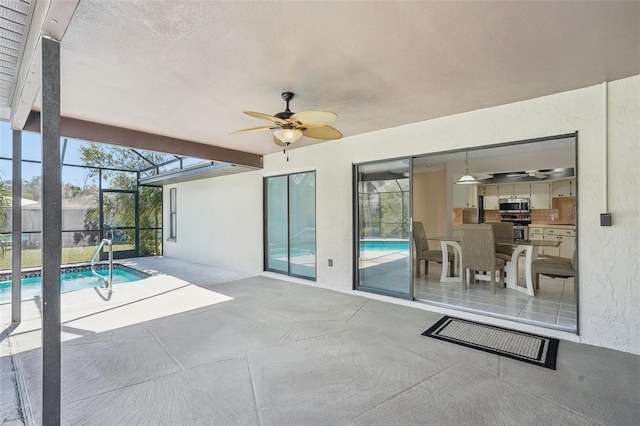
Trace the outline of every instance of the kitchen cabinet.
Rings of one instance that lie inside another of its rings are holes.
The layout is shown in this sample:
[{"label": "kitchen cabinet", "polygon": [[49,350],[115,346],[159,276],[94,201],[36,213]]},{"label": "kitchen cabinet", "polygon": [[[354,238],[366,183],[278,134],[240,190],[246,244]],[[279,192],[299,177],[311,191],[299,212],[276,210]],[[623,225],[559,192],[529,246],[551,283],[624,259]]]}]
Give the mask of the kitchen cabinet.
[{"label": "kitchen cabinet", "polygon": [[534,240],[543,240],[544,238],[544,227],[539,227],[529,226],[529,239]]},{"label": "kitchen cabinet", "polygon": [[571,259],[573,258],[576,247],[575,236],[562,236],[562,243],[560,247],[560,257]]},{"label": "kitchen cabinet", "polygon": [[542,254],[570,259],[572,258],[575,250],[575,230],[573,229],[547,227],[540,225],[542,226],[529,226],[529,238],[532,240],[550,240],[548,241],[560,240],[561,242],[558,247],[540,247],[538,253]]},{"label": "kitchen cabinet", "polygon": [[520,184],[510,185],[497,185],[498,194],[498,198],[530,198],[530,184]]},{"label": "kitchen cabinet", "polygon": [[553,198],[557,198],[575,196],[575,179],[566,179],[564,180],[560,180],[552,182],[552,194]]},{"label": "kitchen cabinet", "polygon": [[[466,185],[467,187],[467,207],[470,207],[477,208],[478,194],[478,186],[476,185]],[[462,185],[457,185],[460,186]]]},{"label": "kitchen cabinet", "polygon": [[531,194],[531,185],[529,184],[515,184],[517,185],[513,185],[513,197],[516,198],[530,198]]},{"label": "kitchen cabinet", "polygon": [[484,210],[498,210],[499,208],[498,187],[494,185],[489,186],[484,186],[483,190],[484,200],[483,198],[484,206]]},{"label": "kitchen cabinet", "polygon": [[497,194],[499,199],[502,198],[511,198],[513,195],[513,185],[497,185]]},{"label": "kitchen cabinet", "polygon": [[[544,247],[542,251],[545,255],[553,256],[558,257],[560,256],[560,248],[558,247]],[[546,231],[547,231],[545,228],[545,233],[544,240],[553,240],[557,239],[557,237],[553,237],[547,234]]]},{"label": "kitchen cabinet", "polygon": [[535,183],[531,185],[531,196],[530,209],[551,209],[551,183]]},{"label": "kitchen cabinet", "polygon": [[570,259],[572,258],[575,250],[575,230],[570,229],[545,228],[545,239],[554,240],[552,239],[560,240],[561,242],[560,246],[556,248],[558,252],[557,256]]}]

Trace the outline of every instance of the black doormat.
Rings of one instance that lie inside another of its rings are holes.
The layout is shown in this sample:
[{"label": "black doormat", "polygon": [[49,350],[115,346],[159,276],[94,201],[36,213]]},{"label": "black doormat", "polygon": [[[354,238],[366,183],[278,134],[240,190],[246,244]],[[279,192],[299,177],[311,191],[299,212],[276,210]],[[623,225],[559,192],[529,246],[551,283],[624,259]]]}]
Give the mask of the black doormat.
[{"label": "black doormat", "polygon": [[555,370],[556,366],[556,359],[559,340],[527,333],[445,316],[425,332],[422,335],[495,354]]}]

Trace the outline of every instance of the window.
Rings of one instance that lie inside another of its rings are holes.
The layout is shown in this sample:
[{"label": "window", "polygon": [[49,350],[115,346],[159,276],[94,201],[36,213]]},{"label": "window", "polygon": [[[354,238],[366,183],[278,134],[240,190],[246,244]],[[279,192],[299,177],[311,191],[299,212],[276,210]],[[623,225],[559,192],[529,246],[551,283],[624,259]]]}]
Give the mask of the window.
[{"label": "window", "polygon": [[169,240],[175,241],[177,237],[177,188],[170,188],[170,199],[169,204],[170,204],[169,208],[170,212],[169,217],[170,221],[169,228]]}]

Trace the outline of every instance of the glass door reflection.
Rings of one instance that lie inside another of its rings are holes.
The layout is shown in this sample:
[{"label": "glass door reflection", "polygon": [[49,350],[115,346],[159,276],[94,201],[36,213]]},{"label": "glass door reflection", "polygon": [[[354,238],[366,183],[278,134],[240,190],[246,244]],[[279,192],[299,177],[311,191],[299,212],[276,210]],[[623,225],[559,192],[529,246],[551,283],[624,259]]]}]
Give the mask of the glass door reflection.
[{"label": "glass door reflection", "polygon": [[358,266],[356,284],[357,289],[371,292],[412,299],[411,263],[411,230],[410,223],[411,201],[411,160],[403,159],[366,164],[356,166],[356,180],[358,200],[356,257]]}]

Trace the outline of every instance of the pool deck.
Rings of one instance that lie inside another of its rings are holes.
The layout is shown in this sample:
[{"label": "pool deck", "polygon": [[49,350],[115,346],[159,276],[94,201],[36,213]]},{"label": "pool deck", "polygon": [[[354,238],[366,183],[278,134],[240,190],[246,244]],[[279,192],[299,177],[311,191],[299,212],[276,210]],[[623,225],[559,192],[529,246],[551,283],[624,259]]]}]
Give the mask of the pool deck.
[{"label": "pool deck", "polygon": [[[640,356],[561,340],[556,371],[423,337],[421,333],[442,317],[437,313],[377,300],[357,293],[346,294],[268,275],[251,277],[232,271],[172,259],[148,258],[131,261],[139,268],[160,272],[150,279],[118,286],[110,298],[92,289],[63,294],[62,403],[62,424],[120,425],[133,424],[171,425],[192,424],[290,425],[423,424],[446,425],[475,424],[621,424],[635,424],[640,415]],[[41,361],[38,300],[23,303],[24,322],[15,328],[6,323],[9,304],[0,305],[3,335],[0,347],[2,398],[0,409],[2,425],[41,424]],[[21,412],[16,388],[21,388],[25,411]]]}]

